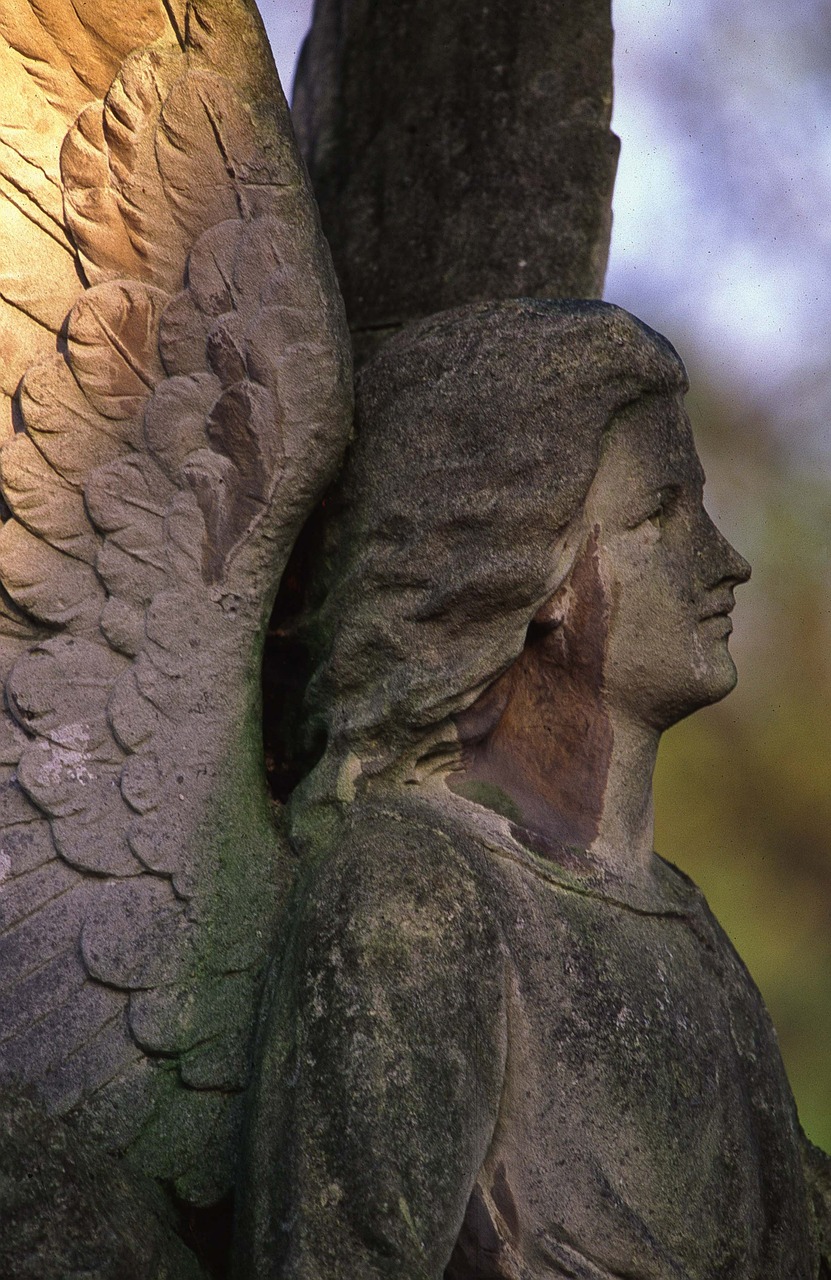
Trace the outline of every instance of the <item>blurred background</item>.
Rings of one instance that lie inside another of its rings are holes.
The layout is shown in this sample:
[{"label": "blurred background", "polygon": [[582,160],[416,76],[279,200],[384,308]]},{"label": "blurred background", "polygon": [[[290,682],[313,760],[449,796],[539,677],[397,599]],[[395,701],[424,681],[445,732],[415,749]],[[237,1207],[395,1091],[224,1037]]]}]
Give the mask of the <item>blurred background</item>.
[{"label": "blurred background", "polygon": [[[630,309],[671,339],[687,362],[692,384],[690,407],[708,479],[708,507],[724,531],[754,566],[753,580],[740,590],[732,648],[740,673],[739,688],[723,704],[697,714],[666,736],[656,779],[657,849],[698,881],[764,994],[777,1028],[804,1127],[814,1141],[831,1151],[831,362],[831,26],[824,0],[614,0],[616,43],[615,129],[622,141],[606,298]],[[289,93],[296,55],[311,18],[312,1],[260,0],[284,86]]]}]

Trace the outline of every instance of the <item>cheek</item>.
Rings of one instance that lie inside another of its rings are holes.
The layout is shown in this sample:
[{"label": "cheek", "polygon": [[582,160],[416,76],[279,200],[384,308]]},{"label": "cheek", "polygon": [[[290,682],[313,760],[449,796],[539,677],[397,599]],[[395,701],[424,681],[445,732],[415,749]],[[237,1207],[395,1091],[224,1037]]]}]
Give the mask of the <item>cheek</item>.
[{"label": "cheek", "polygon": [[695,554],[690,552],[690,538],[672,536],[682,531],[679,524],[671,532],[649,526],[622,535],[601,548],[599,557],[606,598],[609,602],[604,669],[605,694],[611,705],[620,705],[662,730],[699,706],[718,699],[732,688],[733,670],[723,640],[716,643],[701,629],[699,616],[702,597]]},{"label": "cheek", "polygon": [[668,598],[675,598],[681,606],[688,606],[699,601],[701,593],[701,558],[697,551],[691,530],[676,530],[676,536],[663,541],[658,562],[660,569],[660,578]]},{"label": "cheek", "polygon": [[606,597],[609,603],[608,628],[610,641],[620,641],[622,636],[648,635],[659,624],[675,611],[676,603],[673,583],[677,576],[677,569],[661,544],[659,531],[648,525],[610,543],[601,561],[603,579]]},{"label": "cheek", "polygon": [[664,687],[669,679],[675,685],[686,671],[692,671],[700,659],[697,649],[697,596],[691,581],[688,559],[661,536],[659,531],[648,525],[647,530],[636,530],[637,538],[629,537],[623,555],[619,546],[602,566],[609,603],[605,665],[606,682],[620,690],[644,691],[651,685]]},{"label": "cheek", "polygon": [[698,563],[690,530],[677,519],[670,528],[659,529],[647,523],[623,536],[608,548],[607,589],[614,606],[614,615],[648,624],[650,618],[669,618],[689,615],[700,598]]}]

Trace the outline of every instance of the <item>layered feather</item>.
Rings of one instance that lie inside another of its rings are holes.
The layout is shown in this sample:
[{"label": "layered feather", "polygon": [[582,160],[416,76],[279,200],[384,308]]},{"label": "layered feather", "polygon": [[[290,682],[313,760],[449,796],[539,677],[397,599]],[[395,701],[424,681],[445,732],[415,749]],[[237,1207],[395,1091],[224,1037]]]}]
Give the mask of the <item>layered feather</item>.
[{"label": "layered feather", "polygon": [[[299,526],[338,464],[351,422],[348,341],[337,289],[261,25],[250,0],[194,0],[184,8],[146,1],[133,7],[40,0],[0,13],[1,59],[22,84],[21,113],[35,103],[49,127],[38,140],[0,123],[0,261],[10,263],[0,320],[16,335],[2,379],[10,416],[24,429],[0,451],[0,482],[11,516],[0,531],[0,667],[8,707],[0,726],[0,1078],[32,1084],[53,1110],[82,1115],[108,1144],[197,1203],[211,1203],[229,1187],[260,980],[277,935],[289,865],[265,791],[258,721],[260,641],[272,598]],[[3,185],[19,163],[41,171],[22,213]],[[5,138],[12,136],[15,159],[4,161]]]}]

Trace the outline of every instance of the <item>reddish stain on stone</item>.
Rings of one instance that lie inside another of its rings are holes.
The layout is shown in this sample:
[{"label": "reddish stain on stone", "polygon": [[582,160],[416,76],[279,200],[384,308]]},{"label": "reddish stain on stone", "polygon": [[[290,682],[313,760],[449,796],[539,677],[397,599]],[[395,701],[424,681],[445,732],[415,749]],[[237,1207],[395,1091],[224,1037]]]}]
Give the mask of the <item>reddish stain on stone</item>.
[{"label": "reddish stain on stone", "polygon": [[569,579],[570,606],[564,623],[557,627],[532,624],[522,653],[515,662],[456,723],[463,746],[463,778],[495,787],[510,799],[517,813],[516,830],[526,830],[526,843],[558,862],[557,846],[588,848],[598,833],[612,752],[613,735],[603,698],[603,669],[610,614],[598,564],[596,534],[591,535]]}]

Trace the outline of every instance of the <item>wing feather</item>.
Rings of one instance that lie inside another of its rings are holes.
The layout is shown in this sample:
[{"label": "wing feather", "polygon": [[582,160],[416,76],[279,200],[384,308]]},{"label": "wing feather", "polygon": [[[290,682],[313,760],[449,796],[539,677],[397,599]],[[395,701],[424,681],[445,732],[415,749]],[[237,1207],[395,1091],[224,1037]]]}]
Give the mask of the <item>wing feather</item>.
[{"label": "wing feather", "polygon": [[68,358],[70,367],[86,399],[99,414],[113,421],[136,423],[136,442],[140,443],[139,429],[147,395],[166,377],[158,349],[159,320],[169,300],[168,295],[156,288],[132,281],[121,281],[91,288],[70,313],[67,334]]},{"label": "wing feather", "polygon": [[196,1202],[209,1203],[230,1185],[258,991],[276,931],[289,865],[267,796],[257,722],[262,628],[298,526],[336,468],[351,426],[348,342],[339,296],[261,25],[250,0],[141,1],[124,14],[123,0],[31,0],[0,18],[0,66],[8,65],[37,130],[0,114],[0,195],[0,261],[10,263],[7,284],[0,278],[0,324],[17,334],[1,383],[21,434],[0,453],[0,481],[11,516],[0,532],[0,668],[7,709],[0,719],[0,966],[11,977],[0,992],[4,1080],[23,1077],[54,1110],[78,1115],[112,1148]]},{"label": "wing feather", "polygon": [[[71,1048],[64,1049],[58,1062],[44,1075],[40,1086],[42,1093],[50,1099],[53,1110],[59,1113],[67,1113],[81,1104],[83,1100],[124,1076],[126,1070],[144,1057],[132,1038],[121,1003],[110,1017],[90,1019],[87,1035]],[[72,1000],[77,1000],[77,993],[73,993]]]},{"label": "wing feather", "polygon": [[131,419],[121,420],[103,417],[86,398],[63,356],[56,356],[28,370],[21,384],[17,399],[22,420],[26,423],[26,433],[54,471],[79,491],[92,470],[120,456],[128,444],[137,447],[141,440],[140,424]]},{"label": "wing feather", "polygon": [[82,493],[70,485],[49,465],[28,436],[20,434],[0,454],[0,485],[4,499],[11,512],[21,524],[59,550],[88,564],[94,563],[98,547],[98,540],[88,520]]},{"label": "wing feather", "polygon": [[[2,922],[4,928],[10,928],[20,923],[35,912],[60,896],[75,885],[77,879],[70,868],[54,858],[54,854],[48,863],[24,874],[19,874],[4,889],[2,897]],[[9,1027],[5,1020],[1,1023],[0,1043],[8,1037]]]},{"label": "wing feather", "polygon": [[20,1075],[30,1071],[32,1062],[39,1064],[32,1079],[36,1082],[55,1071],[62,1061],[80,1048],[123,1008],[120,994],[100,984],[88,981],[60,1006],[52,1009],[28,1025],[20,1035],[9,1040],[4,1046],[4,1071],[12,1075]]},{"label": "wing feather", "polygon": [[66,216],[86,279],[92,285],[125,276],[141,280],[146,267],[132,241],[120,210],[117,195],[111,183],[107,142],[104,134],[103,103],[95,102],[85,108],[66,137],[61,155]]},{"label": "wing feather", "polygon": [[128,53],[156,42],[175,39],[175,23],[162,0],[143,0],[127,5],[107,0],[34,0],[30,3],[5,4],[0,11],[0,279],[0,437],[14,430],[12,401],[22,374],[37,359],[52,355],[64,319],[84,288],[64,212],[60,154],[67,130],[87,105],[103,100]]},{"label": "wing feather", "polygon": [[55,626],[71,624],[80,630],[90,631],[96,628],[104,596],[100,581],[91,567],[51,546],[15,520],[8,520],[0,530],[0,579],[11,598],[24,612],[41,621]]},{"label": "wing feather", "polygon": [[[0,991],[0,1024],[3,1030],[0,1039],[0,1050],[5,1041],[15,1038],[31,1023],[33,1016],[45,1015],[73,998],[89,979],[74,947],[51,958],[17,981],[11,990],[7,987]],[[72,874],[65,869],[64,874]]]},{"label": "wing feather", "polygon": [[[0,843],[0,884],[11,886],[17,878],[25,876],[55,859],[54,844],[48,824],[40,820],[40,814],[30,806],[26,817],[33,820],[17,822],[2,822],[2,839]],[[6,887],[0,898],[0,932],[4,926]],[[7,778],[0,786],[0,792],[12,786],[20,793],[17,782]],[[18,759],[21,747],[17,748]],[[4,980],[0,976],[0,987]]]}]

